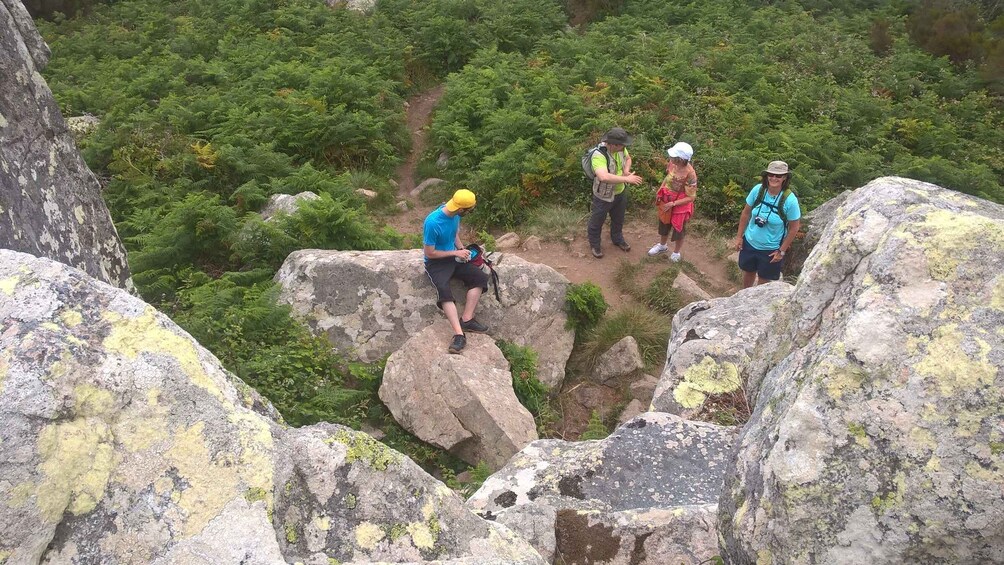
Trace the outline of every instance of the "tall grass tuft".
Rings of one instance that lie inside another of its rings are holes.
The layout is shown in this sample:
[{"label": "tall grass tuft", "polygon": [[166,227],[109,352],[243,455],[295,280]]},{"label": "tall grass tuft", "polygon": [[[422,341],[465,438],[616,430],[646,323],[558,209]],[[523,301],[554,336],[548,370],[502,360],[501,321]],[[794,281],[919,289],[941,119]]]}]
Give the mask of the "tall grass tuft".
[{"label": "tall grass tuft", "polygon": [[654,367],[663,361],[670,330],[670,319],[663,315],[644,306],[630,305],[606,317],[591,331],[583,342],[580,360],[588,367],[595,365],[599,357],[624,337],[632,335],[638,343],[640,352],[647,367]]},{"label": "tall grass tuft", "polygon": [[584,231],[584,225],[586,218],[586,213],[581,210],[567,206],[559,205],[548,205],[535,210],[525,225],[525,232],[529,235],[535,235],[546,241],[559,241],[566,237],[578,234]]}]

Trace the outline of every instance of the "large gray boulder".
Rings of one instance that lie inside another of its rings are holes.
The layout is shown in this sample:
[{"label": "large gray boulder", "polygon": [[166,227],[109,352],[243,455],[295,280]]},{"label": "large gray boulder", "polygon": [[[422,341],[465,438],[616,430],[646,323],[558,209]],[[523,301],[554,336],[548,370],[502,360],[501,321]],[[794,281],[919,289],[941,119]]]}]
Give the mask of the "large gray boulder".
[{"label": "large gray boulder", "polygon": [[667,351],[667,359],[651,403],[652,410],[677,414],[687,418],[708,419],[704,403],[717,395],[741,393],[745,385],[747,367],[751,360],[755,347],[765,334],[767,327],[776,322],[776,311],[791,294],[793,287],[787,283],[775,282],[742,290],[730,297],[694,302],[679,310],[673,319]]},{"label": "large gray boulder", "polygon": [[628,422],[604,440],[581,442],[542,439],[529,445],[496,474],[492,475],[468,501],[468,506],[482,516],[503,523],[530,542],[549,562],[634,564],[699,563],[718,553],[714,520],[724,470],[736,435],[736,429],[689,421],[668,414],[647,413]]},{"label": "large gray boulder", "polygon": [[268,221],[272,219],[278,214],[292,215],[297,212],[301,203],[319,199],[317,194],[309,191],[305,191],[294,195],[286,194],[275,194],[271,196],[263,207],[260,213],[263,220]]},{"label": "large gray boulder", "polygon": [[850,194],[810,255],[790,299],[779,309],[748,369],[755,413],[741,435],[735,467],[729,472],[719,507],[723,557],[733,563],[1003,563],[1004,555],[1004,331],[1004,207],[921,182],[898,178],[880,178]]},{"label": "large gray boulder", "polygon": [[123,288],[133,288],[124,250],[102,197],[99,182],[79,155],[72,136],[45,81],[39,73],[48,62],[49,51],[20,0],[0,0],[0,76],[5,84],[0,89],[0,248],[11,249],[49,258],[80,268],[95,278]]},{"label": "large gray boulder", "polygon": [[501,468],[513,455],[538,437],[533,416],[520,403],[513,390],[509,363],[491,338],[477,334],[468,334],[467,346],[460,355],[448,353],[446,349],[453,333],[447,322],[442,320],[420,332],[388,358],[379,392],[381,399],[401,426],[424,441],[450,451],[475,466],[482,460],[493,469]]},{"label": "large gray boulder", "polygon": [[331,424],[292,430],[275,421],[270,405],[220,366],[216,359],[167,318],[137,298],[58,262],[0,249],[0,476],[0,556],[7,563],[155,563],[230,564],[327,563],[338,561],[504,560],[508,563],[542,563],[538,554],[503,527],[482,520],[466,510],[462,499],[403,456],[362,433]]},{"label": "large gray boulder", "polygon": [[[367,362],[374,361],[394,352],[408,339],[444,316],[436,306],[437,294],[425,271],[421,250],[387,251],[340,251],[300,250],[289,255],[275,277],[281,288],[280,301],[291,305],[294,314],[303,319],[315,333],[326,337],[341,354]],[[481,297],[476,314],[477,319],[490,326],[490,336],[533,348],[538,354],[538,379],[552,388],[561,383],[574,340],[574,332],[566,328],[565,295],[569,282],[564,276],[547,266],[527,262],[508,254],[499,267],[501,304],[490,290]],[[465,292],[462,285],[455,283],[454,292],[459,308],[463,307]]]}]

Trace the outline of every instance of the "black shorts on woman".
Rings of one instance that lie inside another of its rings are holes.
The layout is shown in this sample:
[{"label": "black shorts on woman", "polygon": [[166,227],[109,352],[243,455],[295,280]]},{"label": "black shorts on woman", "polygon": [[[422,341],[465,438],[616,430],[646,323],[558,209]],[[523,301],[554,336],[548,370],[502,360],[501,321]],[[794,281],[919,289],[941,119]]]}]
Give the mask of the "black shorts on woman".
[{"label": "black shorts on woman", "polygon": [[442,308],[442,302],[455,302],[449,281],[454,278],[461,281],[467,290],[478,287],[484,291],[488,291],[488,277],[481,268],[465,262],[457,262],[454,257],[426,260],[425,267],[428,276],[438,291],[437,307]]},{"label": "black shorts on woman", "polygon": [[739,255],[738,264],[739,268],[745,272],[756,272],[759,279],[775,281],[780,279],[782,267],[784,260],[771,263],[771,255],[779,250],[760,250],[752,247],[744,236],[742,248]]}]

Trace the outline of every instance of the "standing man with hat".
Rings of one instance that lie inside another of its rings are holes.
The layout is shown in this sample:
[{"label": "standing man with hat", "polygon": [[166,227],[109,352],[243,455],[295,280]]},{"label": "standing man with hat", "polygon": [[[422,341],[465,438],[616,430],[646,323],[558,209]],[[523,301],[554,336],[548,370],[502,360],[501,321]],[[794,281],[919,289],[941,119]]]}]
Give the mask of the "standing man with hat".
[{"label": "standing man with hat", "polygon": [[772,161],[762,173],[761,183],[754,186],[748,195],[741,216],[735,246],[740,253],[737,266],[743,271],[743,287],[748,288],[756,284],[779,280],[784,257],[800,227],[800,207],[796,196],[789,187],[791,175],[787,164],[783,161]]},{"label": "standing man with hat", "polygon": [[[458,354],[466,347],[465,331],[483,333],[488,331],[488,327],[478,322],[474,317],[474,312],[482,293],[488,289],[488,278],[481,269],[470,264],[471,250],[465,249],[459,237],[460,219],[476,207],[475,194],[465,188],[456,191],[451,199],[428,215],[424,222],[423,241],[425,268],[428,275],[438,292],[437,306],[444,312],[454,332],[454,336],[448,348],[449,353]],[[464,311],[462,317],[458,312],[450,285],[451,278],[456,278],[463,282],[467,290]]]},{"label": "standing man with hat", "polygon": [[601,237],[602,227],[608,214],[610,218],[610,235],[613,244],[627,253],[631,248],[623,236],[623,226],[627,201],[624,184],[640,185],[643,179],[639,176],[631,172],[631,157],[627,150],[633,139],[623,128],[614,127],[604,135],[599,146],[599,150],[594,152],[591,161],[595,176],[593,183],[592,211],[588,224],[587,233],[592,255],[597,258],[602,258]]}]

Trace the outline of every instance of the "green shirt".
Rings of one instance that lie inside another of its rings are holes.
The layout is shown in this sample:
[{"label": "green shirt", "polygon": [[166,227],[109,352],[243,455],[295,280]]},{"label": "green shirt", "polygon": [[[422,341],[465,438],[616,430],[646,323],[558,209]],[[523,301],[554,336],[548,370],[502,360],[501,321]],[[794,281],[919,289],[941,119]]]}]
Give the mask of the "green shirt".
[{"label": "green shirt", "polygon": [[[629,154],[626,147],[623,151],[613,154],[615,165],[615,169],[612,173],[620,176],[624,174],[624,169],[626,161]],[[591,163],[594,171],[601,169],[608,170],[607,165],[607,161],[604,155],[600,151],[595,151],[592,156]],[[624,189],[624,183],[615,184],[614,194],[620,194]]]}]

